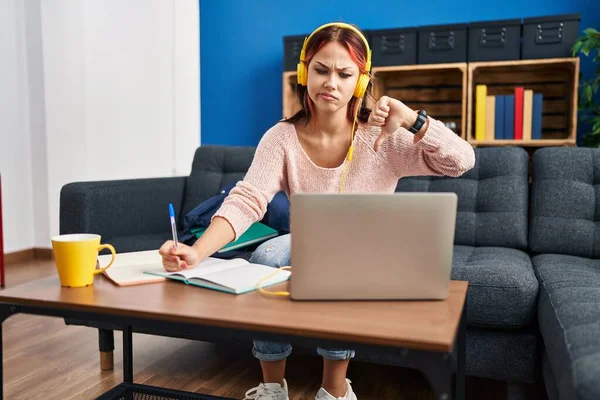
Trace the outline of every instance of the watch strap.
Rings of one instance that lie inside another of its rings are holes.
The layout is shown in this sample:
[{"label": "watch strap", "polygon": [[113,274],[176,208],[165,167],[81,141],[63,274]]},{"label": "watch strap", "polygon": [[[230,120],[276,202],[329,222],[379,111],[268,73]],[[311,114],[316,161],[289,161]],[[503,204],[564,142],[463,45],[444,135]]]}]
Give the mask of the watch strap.
[{"label": "watch strap", "polygon": [[427,119],[427,113],[423,110],[419,110],[417,114],[417,118],[414,124],[408,129],[411,133],[415,134],[416,133],[422,128],[425,123]]}]

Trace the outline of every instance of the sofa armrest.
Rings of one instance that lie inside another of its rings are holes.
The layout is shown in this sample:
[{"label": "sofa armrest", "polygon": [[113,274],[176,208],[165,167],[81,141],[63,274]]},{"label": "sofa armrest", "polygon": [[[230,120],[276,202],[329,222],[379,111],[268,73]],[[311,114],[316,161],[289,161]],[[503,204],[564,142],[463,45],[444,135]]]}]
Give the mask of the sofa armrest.
[{"label": "sofa armrest", "polygon": [[182,208],[187,177],[170,177],[164,178],[135,179],[70,183],[62,187],[60,197],[60,234],[77,233],[95,233],[101,235],[103,241],[108,241],[111,237],[169,232],[170,228],[168,208],[168,204],[172,202],[178,216],[178,220],[182,222],[183,216],[179,214]]}]

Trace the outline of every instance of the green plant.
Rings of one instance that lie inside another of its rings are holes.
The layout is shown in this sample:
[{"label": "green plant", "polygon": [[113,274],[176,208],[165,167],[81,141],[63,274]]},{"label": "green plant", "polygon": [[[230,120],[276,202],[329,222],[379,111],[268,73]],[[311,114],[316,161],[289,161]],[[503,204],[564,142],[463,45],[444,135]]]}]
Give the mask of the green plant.
[{"label": "green plant", "polygon": [[600,147],[600,105],[594,101],[598,90],[600,86],[600,32],[593,28],[589,28],[585,30],[583,35],[576,40],[572,49],[573,56],[577,56],[580,53],[588,57],[592,53],[594,64],[596,64],[595,76],[583,81],[580,74],[580,88],[579,109],[582,121],[589,121],[592,127],[590,132],[586,133],[583,138],[583,144],[587,147]]}]

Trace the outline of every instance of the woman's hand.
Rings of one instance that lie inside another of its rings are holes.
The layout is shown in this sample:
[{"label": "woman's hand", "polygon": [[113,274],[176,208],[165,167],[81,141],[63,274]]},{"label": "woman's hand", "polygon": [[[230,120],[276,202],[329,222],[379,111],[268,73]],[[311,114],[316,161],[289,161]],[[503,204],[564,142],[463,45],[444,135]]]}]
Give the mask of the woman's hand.
[{"label": "woman's hand", "polygon": [[170,272],[176,272],[184,269],[196,267],[202,260],[196,248],[188,246],[182,243],[177,243],[177,247],[174,247],[172,239],[163,244],[159,250],[159,253],[162,257],[163,268]]},{"label": "woman's hand", "polygon": [[214,218],[210,225],[204,233],[195,243],[192,247],[186,245],[178,242],[176,249],[172,240],[165,242],[158,251],[161,256],[164,268],[170,272],[176,272],[181,270],[195,267],[216,251],[232,241],[235,237],[235,233],[233,228],[225,218],[219,216]]},{"label": "woman's hand", "polygon": [[381,134],[377,139],[374,146],[375,151],[378,151],[382,143],[387,137],[395,132],[401,127],[408,129],[417,120],[417,113],[399,100],[386,96],[382,96],[377,102],[373,108],[369,118],[368,123],[372,125],[381,127]]}]

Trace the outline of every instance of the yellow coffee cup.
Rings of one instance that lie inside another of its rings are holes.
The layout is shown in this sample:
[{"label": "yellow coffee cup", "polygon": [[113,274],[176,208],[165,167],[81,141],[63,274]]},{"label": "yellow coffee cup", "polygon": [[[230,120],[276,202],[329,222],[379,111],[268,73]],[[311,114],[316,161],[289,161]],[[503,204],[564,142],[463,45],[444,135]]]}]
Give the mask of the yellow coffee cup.
[{"label": "yellow coffee cup", "polygon": [[[101,240],[101,236],[96,234],[67,234],[55,236],[51,238],[55,261],[60,279],[61,285],[67,287],[85,287],[93,284],[94,276],[101,273],[112,265],[114,261],[116,252],[113,246],[109,244],[100,244]],[[112,254],[111,260],[107,266],[100,269],[96,269],[98,254],[101,249],[109,249]]]}]

